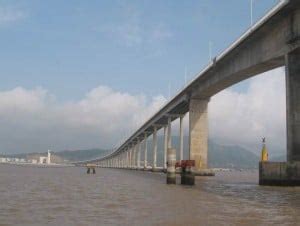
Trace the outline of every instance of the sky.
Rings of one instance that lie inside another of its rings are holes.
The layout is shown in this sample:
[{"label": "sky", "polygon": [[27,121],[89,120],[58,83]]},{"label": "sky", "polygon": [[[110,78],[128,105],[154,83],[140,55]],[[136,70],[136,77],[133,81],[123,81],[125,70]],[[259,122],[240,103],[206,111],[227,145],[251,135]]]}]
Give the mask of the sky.
[{"label": "sky", "polygon": [[[155,112],[172,96],[209,63],[209,43],[211,43],[211,55],[215,56],[221,52],[250,27],[250,0],[230,0],[226,1],[212,0],[164,1],[136,0],[82,1],[0,0],[0,139],[0,153],[14,153],[38,151],[91,148],[97,147],[110,148],[117,145],[125,137]],[[279,68],[236,85],[216,95],[210,101],[209,112],[210,138],[215,139],[222,143],[237,144],[257,150],[262,136],[270,138],[270,144],[276,154],[285,149],[285,95],[284,68]],[[277,0],[253,0],[253,17],[255,22],[279,1]],[[272,103],[267,106],[265,100],[272,98]]]}]

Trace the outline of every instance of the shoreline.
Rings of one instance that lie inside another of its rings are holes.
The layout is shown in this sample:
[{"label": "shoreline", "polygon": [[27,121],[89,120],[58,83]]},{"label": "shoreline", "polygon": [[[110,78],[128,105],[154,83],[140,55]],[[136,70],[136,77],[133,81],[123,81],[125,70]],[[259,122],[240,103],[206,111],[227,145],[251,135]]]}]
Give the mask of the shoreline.
[{"label": "shoreline", "polygon": [[53,164],[55,163],[49,164],[40,164],[36,163],[38,164],[32,163],[15,163],[7,162],[4,162],[0,163],[1,166],[1,164],[5,165],[23,166],[31,166],[41,168],[53,168],[70,167],[75,167],[75,165],[71,164]]}]

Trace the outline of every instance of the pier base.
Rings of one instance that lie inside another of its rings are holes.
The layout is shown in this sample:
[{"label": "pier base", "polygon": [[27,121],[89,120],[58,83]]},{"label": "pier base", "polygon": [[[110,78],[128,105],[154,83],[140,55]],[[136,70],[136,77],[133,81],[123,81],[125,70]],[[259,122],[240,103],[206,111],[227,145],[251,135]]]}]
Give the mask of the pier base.
[{"label": "pier base", "polygon": [[197,176],[215,176],[215,172],[211,169],[194,169],[193,172],[194,175]]},{"label": "pier base", "polygon": [[298,162],[260,162],[259,165],[259,184],[261,185],[278,186],[300,186],[300,161],[296,161]]},{"label": "pier base", "polygon": [[181,177],[181,184],[184,185],[195,185],[195,176],[192,171],[191,168],[192,167],[185,167],[187,168],[182,168]]}]

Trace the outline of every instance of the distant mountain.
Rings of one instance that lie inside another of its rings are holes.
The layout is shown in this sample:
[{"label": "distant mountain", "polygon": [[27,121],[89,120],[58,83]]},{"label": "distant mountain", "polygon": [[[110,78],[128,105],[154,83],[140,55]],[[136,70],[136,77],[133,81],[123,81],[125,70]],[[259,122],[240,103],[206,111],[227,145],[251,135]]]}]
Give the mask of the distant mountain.
[{"label": "distant mountain", "polygon": [[[259,157],[253,153],[246,149],[239,146],[221,145],[217,143],[210,140],[208,150],[208,161],[209,167],[216,168],[236,168],[245,169],[256,168],[258,167]],[[102,157],[110,152],[108,150],[100,149],[87,149],[85,150],[67,150],[55,152],[51,153],[54,157],[55,155],[59,162],[64,161],[74,162],[79,161],[89,160]],[[164,141],[163,136],[158,136],[158,145],[157,162],[159,166],[163,166],[163,147]],[[39,156],[46,155],[46,152],[42,153],[31,153],[27,154],[5,155],[6,157],[25,158],[36,158]],[[179,137],[173,135],[172,139],[172,143],[173,147],[177,149],[177,159],[179,155]],[[152,143],[151,139],[148,139],[148,162],[151,163],[153,158],[152,149]],[[184,137],[184,159],[188,159],[188,149],[189,151],[188,137]],[[143,153],[141,154],[142,158],[143,158]]]},{"label": "distant mountain", "polygon": [[279,162],[283,162],[287,161],[286,155],[278,155],[276,156],[272,157],[271,156],[270,161]]},{"label": "distant mountain", "polygon": [[212,142],[209,142],[208,161],[209,167],[214,168],[228,168],[249,169],[258,168],[259,157],[250,151],[247,150],[239,146],[220,145]]},{"label": "distant mountain", "polygon": [[[228,168],[247,169],[251,169],[258,168],[259,156],[248,150],[244,148],[239,146],[229,145],[220,145],[213,141],[209,141],[208,148],[208,163],[209,167],[214,168]],[[162,165],[163,155],[163,137],[159,135],[158,140],[158,154],[157,152],[158,157],[157,159],[158,165]],[[177,160],[179,155],[179,136],[172,136],[172,145],[177,151]],[[188,137],[184,137],[184,159],[188,159],[188,152],[189,148]],[[148,149],[151,151],[148,151],[148,160],[150,163],[153,159],[151,149],[152,151],[152,142],[150,139],[148,142]]]},{"label": "distant mountain", "polygon": [[68,150],[57,152],[55,152],[55,154],[66,160],[73,162],[78,161],[90,160],[91,159],[99,158],[102,156],[103,156],[108,153],[108,150],[100,149],[89,149],[85,150],[72,150],[74,151]]}]

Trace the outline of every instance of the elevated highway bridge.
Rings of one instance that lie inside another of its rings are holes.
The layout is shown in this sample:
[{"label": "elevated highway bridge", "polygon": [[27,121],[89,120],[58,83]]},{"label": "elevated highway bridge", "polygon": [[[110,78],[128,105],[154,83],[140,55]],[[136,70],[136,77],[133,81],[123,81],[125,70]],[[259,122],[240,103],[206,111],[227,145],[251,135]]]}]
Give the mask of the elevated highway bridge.
[{"label": "elevated highway bridge", "polygon": [[[172,147],[172,121],[180,118],[180,155],[179,159],[183,159],[183,119],[186,113],[189,112],[189,160],[195,160],[195,171],[207,171],[208,133],[208,114],[207,110],[210,98],[219,92],[239,82],[261,73],[271,70],[278,67],[285,66],[286,72],[287,138],[287,164],[300,161],[300,0],[286,0],[279,3],[237,40],[218,56],[203,70],[181,91],[148,120],[112,153],[101,158],[79,163],[78,164],[94,163],[102,167],[112,167],[142,169],[157,169],[157,133],[160,129],[164,129],[164,164],[162,168],[166,168],[167,150]],[[153,161],[150,165],[147,160],[147,139],[153,135],[152,147]],[[299,178],[300,182],[300,163],[299,165]],[[143,165],[140,163],[143,155]]]}]

